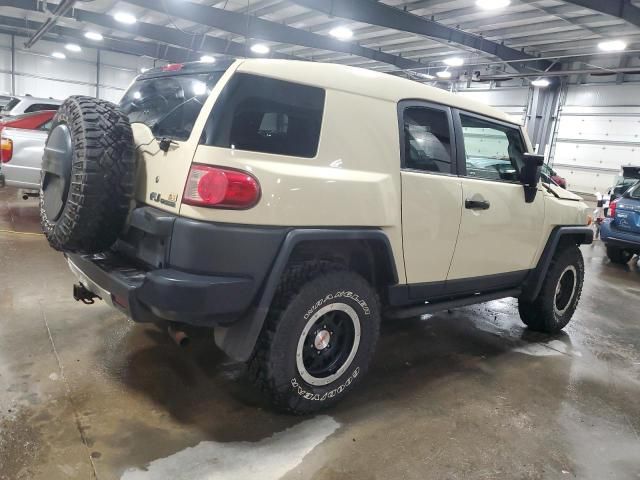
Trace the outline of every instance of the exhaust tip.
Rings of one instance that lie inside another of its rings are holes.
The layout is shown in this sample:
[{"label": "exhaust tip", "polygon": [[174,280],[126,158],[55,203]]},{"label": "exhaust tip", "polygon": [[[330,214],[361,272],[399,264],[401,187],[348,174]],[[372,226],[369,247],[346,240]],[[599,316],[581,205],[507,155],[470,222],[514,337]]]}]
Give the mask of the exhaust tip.
[{"label": "exhaust tip", "polygon": [[178,346],[183,348],[188,346],[191,340],[187,333],[182,330],[178,327],[170,324],[167,328],[167,331],[169,335]]}]

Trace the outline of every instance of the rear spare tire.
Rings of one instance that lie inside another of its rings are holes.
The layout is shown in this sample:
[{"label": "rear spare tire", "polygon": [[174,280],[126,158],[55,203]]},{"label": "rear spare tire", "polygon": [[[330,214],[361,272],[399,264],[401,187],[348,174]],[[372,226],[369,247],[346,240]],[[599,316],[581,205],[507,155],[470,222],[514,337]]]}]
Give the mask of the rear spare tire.
[{"label": "rear spare tire", "polygon": [[126,116],[113,103],[86,96],[71,96],[61,105],[54,119],[46,144],[43,159],[40,199],[40,212],[42,228],[51,246],[57,250],[87,253],[99,253],[111,247],[123,228],[134,192],[135,178],[135,162],[133,137],[131,127]]}]

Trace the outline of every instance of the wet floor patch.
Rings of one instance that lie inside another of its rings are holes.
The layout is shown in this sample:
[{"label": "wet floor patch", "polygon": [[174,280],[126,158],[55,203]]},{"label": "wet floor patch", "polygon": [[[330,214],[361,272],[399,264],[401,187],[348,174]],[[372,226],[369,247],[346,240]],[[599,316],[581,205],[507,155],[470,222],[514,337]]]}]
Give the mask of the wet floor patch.
[{"label": "wet floor patch", "polygon": [[233,480],[254,478],[264,480],[277,480],[301,463],[304,457],[339,428],[339,424],[329,416],[321,416],[313,419],[304,421],[284,431],[254,443],[246,442],[230,442],[226,443],[206,441],[165,458],[151,462],[144,470],[134,469],[126,471],[121,480],[151,480],[155,479],[190,480],[208,479],[223,480]]}]

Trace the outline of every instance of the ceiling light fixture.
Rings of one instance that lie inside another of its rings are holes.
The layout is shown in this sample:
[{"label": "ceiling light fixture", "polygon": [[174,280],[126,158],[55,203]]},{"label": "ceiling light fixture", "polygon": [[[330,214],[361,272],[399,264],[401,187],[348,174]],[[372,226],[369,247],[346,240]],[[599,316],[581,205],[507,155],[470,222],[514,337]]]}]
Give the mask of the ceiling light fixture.
[{"label": "ceiling light fixture", "polygon": [[343,26],[339,26],[334,28],[329,31],[329,34],[339,40],[344,41],[351,39],[353,36],[353,31],[348,28]]},{"label": "ceiling light fixture", "polygon": [[532,85],[539,88],[545,88],[549,86],[550,85],[550,81],[544,78],[539,78],[541,79],[537,79],[531,82]]},{"label": "ceiling light fixture", "polygon": [[265,54],[269,53],[270,50],[268,46],[263,44],[255,44],[251,46],[251,51],[257,54]]},{"label": "ceiling light fixture", "polygon": [[65,45],[65,49],[72,52],[79,52],[82,50],[80,46],[76,44],[75,44],[70,43]]},{"label": "ceiling light fixture", "polygon": [[511,0],[477,0],[476,5],[480,8],[487,10],[493,10],[506,7],[510,5]]},{"label": "ceiling light fixture", "polygon": [[445,71],[440,71],[436,73],[437,77],[441,78],[442,79],[449,79],[452,77],[452,73],[450,71],[444,70]]},{"label": "ceiling light fixture", "polygon": [[459,67],[463,65],[464,65],[464,59],[460,57],[452,57],[445,59],[444,62],[447,66],[454,67]]},{"label": "ceiling light fixture", "polygon": [[604,41],[598,44],[599,49],[606,52],[616,52],[626,50],[627,46],[626,42],[619,40],[613,40],[609,41]]},{"label": "ceiling light fixture", "polygon": [[87,31],[84,35],[87,39],[95,41],[102,41],[103,39],[103,35],[97,32],[91,31]]},{"label": "ceiling light fixture", "polygon": [[200,61],[204,63],[215,63],[216,61],[215,57],[208,55],[204,55],[200,57]]},{"label": "ceiling light fixture", "polygon": [[131,24],[135,24],[137,21],[136,17],[132,14],[125,12],[118,12],[114,14],[113,18],[118,22],[131,25]]},{"label": "ceiling light fixture", "polygon": [[55,51],[51,55],[51,56],[57,59],[66,59],[66,55],[64,53]]}]

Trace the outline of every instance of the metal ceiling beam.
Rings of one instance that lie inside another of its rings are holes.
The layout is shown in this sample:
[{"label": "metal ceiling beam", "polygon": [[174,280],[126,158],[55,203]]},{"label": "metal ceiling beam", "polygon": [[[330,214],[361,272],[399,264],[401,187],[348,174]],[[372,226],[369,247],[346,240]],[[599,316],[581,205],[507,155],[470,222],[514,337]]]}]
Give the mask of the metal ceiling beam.
[{"label": "metal ceiling beam", "polygon": [[[418,16],[388,5],[369,0],[342,0],[338,2],[331,0],[291,0],[297,4],[318,11],[330,16],[335,16],[369,24],[444,40],[495,56],[503,60],[532,59],[532,56],[499,43],[487,40],[481,36],[446,26],[441,23]],[[549,67],[550,63],[542,61],[528,66],[542,70]]]},{"label": "metal ceiling beam", "polygon": [[76,0],[61,0],[53,9],[51,17],[46,20],[46,21],[33,35],[25,44],[25,48],[30,48],[55,25],[59,18],[67,13],[75,4]]},{"label": "metal ceiling beam", "polygon": [[563,0],[564,2],[586,8],[604,14],[622,19],[636,26],[640,26],[640,7],[633,5],[630,0]]},{"label": "metal ceiling beam", "polygon": [[[64,44],[72,42],[86,48],[93,48],[136,56],[144,56],[168,61],[174,63],[184,61],[185,50],[173,47],[164,48],[149,42],[142,42],[134,40],[106,38],[98,45],[85,39],[81,31],[57,25],[41,38],[52,43]],[[14,17],[0,16],[1,33],[29,37],[30,32],[39,29],[44,23],[31,21]]]},{"label": "metal ceiling beam", "polygon": [[[184,61],[198,59],[193,53],[206,54],[217,53],[236,57],[257,56],[248,51],[244,44],[206,35],[185,33],[176,29],[143,22],[137,22],[132,25],[124,25],[115,21],[112,16],[75,8],[67,17],[78,21],[128,33],[160,43],[160,48],[165,48],[164,45],[172,45],[183,49],[178,61]],[[29,11],[42,12],[40,8],[41,3],[37,0],[0,0],[0,6],[7,6]],[[276,58],[294,59],[299,57],[278,53],[271,55]],[[149,43],[151,47],[158,50],[158,46]],[[55,8],[55,4],[48,7]],[[100,46],[94,43],[93,47]],[[54,28],[62,28],[58,26]]]},{"label": "metal ceiling beam", "polygon": [[420,62],[404,59],[402,57],[363,47],[354,42],[343,42],[332,38],[252,16],[182,0],[167,0],[160,2],[153,0],[126,0],[126,2],[155,12],[162,13],[178,18],[247,37],[294,45],[300,45],[316,49],[346,53],[390,64],[402,69],[408,69],[420,67]]}]

